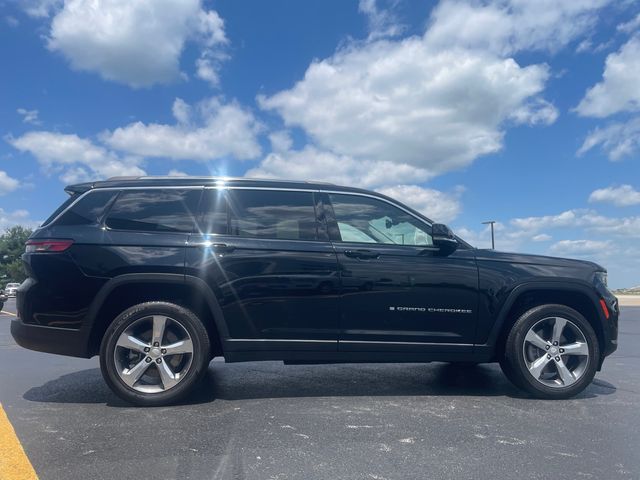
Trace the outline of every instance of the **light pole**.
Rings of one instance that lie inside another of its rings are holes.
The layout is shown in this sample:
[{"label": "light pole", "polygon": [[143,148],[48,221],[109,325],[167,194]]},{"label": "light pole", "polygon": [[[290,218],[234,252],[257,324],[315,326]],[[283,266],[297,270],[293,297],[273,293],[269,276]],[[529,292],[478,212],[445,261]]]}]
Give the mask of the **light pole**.
[{"label": "light pole", "polygon": [[495,225],[496,221],[487,221],[481,223],[487,225],[488,223],[491,227],[491,231],[492,249],[496,250],[495,249],[494,228],[494,223]]}]

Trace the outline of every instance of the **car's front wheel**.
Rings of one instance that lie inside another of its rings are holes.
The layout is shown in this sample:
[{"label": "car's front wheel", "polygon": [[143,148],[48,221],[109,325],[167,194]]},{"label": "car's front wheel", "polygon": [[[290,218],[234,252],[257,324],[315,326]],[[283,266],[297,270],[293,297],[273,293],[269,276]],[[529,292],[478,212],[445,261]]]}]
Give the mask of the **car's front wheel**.
[{"label": "car's front wheel", "polygon": [[566,306],[549,304],[532,308],[519,317],[513,326],[506,340],[505,355],[501,363],[504,372],[513,383],[538,398],[553,399],[560,399],[572,397],[586,388],[594,378],[599,357],[599,348],[597,336],[588,321],[578,312]]},{"label": "car's front wheel", "polygon": [[147,302],[132,307],[120,314],[107,329],[102,341],[100,353],[101,371],[109,387],[120,397],[133,404],[143,406],[157,406],[175,403],[188,395],[206,370],[209,362],[209,340],[206,329],[196,315],[183,307],[165,302]]}]

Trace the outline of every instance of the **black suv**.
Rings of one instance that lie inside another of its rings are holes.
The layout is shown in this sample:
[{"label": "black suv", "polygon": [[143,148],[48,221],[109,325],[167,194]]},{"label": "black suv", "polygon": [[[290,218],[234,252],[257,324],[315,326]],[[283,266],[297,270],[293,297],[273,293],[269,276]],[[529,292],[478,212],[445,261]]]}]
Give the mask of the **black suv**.
[{"label": "black suv", "polygon": [[606,284],[606,270],[590,262],[475,249],[452,233],[449,228],[384,195],[360,189],[317,183],[240,179],[143,177],[119,178],[67,187],[70,198],[29,238],[23,258],[28,278],[17,291],[18,318],[10,327],[16,342],[29,349],[87,358],[99,354],[103,377],[117,395],[137,405],[161,405],[177,401],[191,392],[213,357],[223,356],[226,362],[276,360],[292,363],[380,362],[499,362],[511,382],[539,398],[568,398],[583,390],[617,346],[618,304]]}]

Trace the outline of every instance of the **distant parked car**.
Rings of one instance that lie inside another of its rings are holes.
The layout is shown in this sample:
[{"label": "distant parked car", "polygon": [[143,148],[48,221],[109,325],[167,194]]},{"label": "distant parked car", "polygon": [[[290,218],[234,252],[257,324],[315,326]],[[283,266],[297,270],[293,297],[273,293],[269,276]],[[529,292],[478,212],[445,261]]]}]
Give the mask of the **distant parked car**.
[{"label": "distant parked car", "polygon": [[17,292],[17,290],[20,285],[19,283],[8,283],[5,288],[5,292],[8,297],[15,297]]}]

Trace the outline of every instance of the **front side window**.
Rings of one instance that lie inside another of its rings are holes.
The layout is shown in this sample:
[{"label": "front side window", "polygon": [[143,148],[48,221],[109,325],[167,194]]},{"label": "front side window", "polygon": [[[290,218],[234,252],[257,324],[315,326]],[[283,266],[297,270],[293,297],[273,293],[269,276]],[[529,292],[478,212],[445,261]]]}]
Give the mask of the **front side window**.
[{"label": "front side window", "polygon": [[189,233],[195,231],[195,213],[202,191],[198,189],[185,190],[173,189],[148,189],[150,190],[130,191],[126,190],[121,192],[109,212],[105,223],[107,227],[114,229],[159,232],[184,232]]},{"label": "front side window", "polygon": [[418,246],[433,246],[432,238],[429,232],[430,227],[404,211],[386,202],[374,198],[355,195],[341,194],[329,194],[342,242],[373,243]]},{"label": "front side window", "polygon": [[230,190],[228,194],[229,206],[230,234],[246,237],[294,240],[317,240],[317,229],[315,211],[312,194],[308,192],[257,190]]}]

